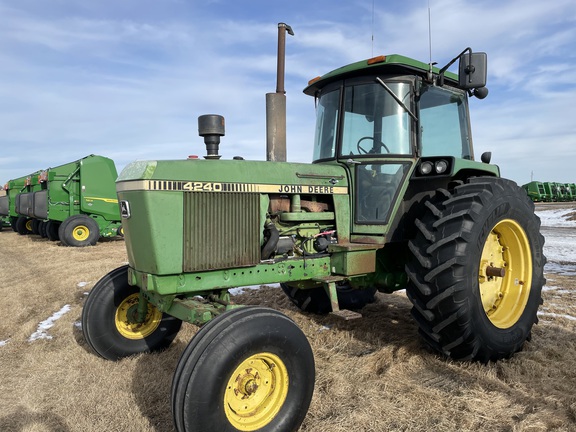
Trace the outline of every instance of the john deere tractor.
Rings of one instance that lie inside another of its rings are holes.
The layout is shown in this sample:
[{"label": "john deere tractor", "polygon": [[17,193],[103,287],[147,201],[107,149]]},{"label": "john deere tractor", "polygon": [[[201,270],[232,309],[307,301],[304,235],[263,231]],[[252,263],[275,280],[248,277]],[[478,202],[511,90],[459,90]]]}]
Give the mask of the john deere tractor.
[{"label": "john deere tractor", "polygon": [[[92,289],[83,309],[82,324],[85,339],[96,354],[111,360],[168,347],[185,321],[202,326],[179,359],[172,385],[173,418],[177,431],[296,431],[305,417],[313,393],[315,370],[312,350],[302,331],[284,314],[264,307],[243,307],[230,301],[229,287],[277,283],[297,307],[309,313],[331,313],[344,319],[359,318],[363,306],[374,300],[375,292],[388,293],[405,289],[423,340],[442,355],[459,360],[487,362],[507,358],[522,348],[537,318],[543,282],[543,240],[532,202],[517,184],[499,177],[499,168],[491,164],[489,153],[475,161],[469,118],[468,97],[486,97],[486,55],[466,49],[443,69],[399,55],[382,56],[354,63],[313,79],[303,91],[316,102],[317,119],[312,164],[284,162],[283,118],[273,113],[285,110],[283,85],[270,95],[268,161],[220,160],[219,144],[224,132],[224,119],[216,114],[199,117],[199,132],[208,147],[204,159],[138,161],[127,166],[118,177],[117,186],[129,263],[104,276]],[[278,27],[281,36],[292,29],[283,24]],[[458,60],[458,74],[447,71]]]}]

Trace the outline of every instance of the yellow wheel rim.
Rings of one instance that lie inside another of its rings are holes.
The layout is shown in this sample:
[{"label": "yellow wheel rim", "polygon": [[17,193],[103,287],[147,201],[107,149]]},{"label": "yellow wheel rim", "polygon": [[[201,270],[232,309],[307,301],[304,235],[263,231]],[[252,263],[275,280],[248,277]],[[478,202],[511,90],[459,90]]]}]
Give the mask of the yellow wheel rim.
[{"label": "yellow wheel rim", "polygon": [[158,327],[162,319],[162,313],[155,307],[148,302],[148,308],[146,316],[142,323],[136,322],[137,311],[139,300],[139,293],[134,293],[123,300],[116,310],[115,317],[115,324],[117,329],[122,336],[128,339],[135,340],[143,339],[153,333]]},{"label": "yellow wheel rim", "polygon": [[260,353],[252,356],[243,361],[233,372],[227,384],[224,400],[224,407],[227,418],[231,425],[242,431],[254,431],[262,428],[272,421],[278,413],[285,402],[287,396],[289,380],[286,365],[273,353]]},{"label": "yellow wheel rim", "polygon": [[518,223],[510,219],[506,219],[497,223],[489,234],[484,246],[480,262],[479,277],[479,289],[484,310],[491,323],[497,327],[503,329],[510,328],[519,320],[523,313],[529,298],[532,281],[532,260],[529,242],[525,232]]},{"label": "yellow wheel rim", "polygon": [[84,241],[89,237],[90,233],[90,232],[89,228],[84,225],[79,225],[74,228],[74,229],[72,233],[73,238],[78,241]]},{"label": "yellow wheel rim", "polygon": [[30,232],[32,232],[33,224],[32,220],[27,220],[25,225],[26,229]]}]

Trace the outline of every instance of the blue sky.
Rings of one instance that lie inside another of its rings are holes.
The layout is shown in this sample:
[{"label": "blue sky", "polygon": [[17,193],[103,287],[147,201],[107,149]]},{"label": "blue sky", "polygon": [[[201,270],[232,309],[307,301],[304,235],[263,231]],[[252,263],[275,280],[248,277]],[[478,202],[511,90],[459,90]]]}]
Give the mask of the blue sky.
[{"label": "blue sky", "polygon": [[[287,95],[288,161],[307,162],[311,161],[315,110],[313,99],[301,93],[309,79],[346,64],[376,55],[398,53],[428,62],[428,0],[385,1],[381,0],[318,1],[162,0],[0,0],[0,184],[35,171],[75,160],[92,153],[114,158],[119,169],[135,159],[176,159],[205,154],[203,142],[197,134],[197,116],[214,112],[226,117],[226,133],[219,151],[227,159],[239,154],[247,159],[265,159],[265,93],[275,91],[277,22],[291,24],[296,35],[287,39],[286,87]],[[432,58],[441,66],[468,46],[488,53],[488,98],[471,101],[472,124],[476,157],[489,149],[493,154],[492,161],[501,167],[502,175],[523,184],[531,179],[546,181],[576,182],[576,123],[574,119],[576,51],[576,1],[556,0],[552,3],[533,0],[430,0],[432,23]]]}]

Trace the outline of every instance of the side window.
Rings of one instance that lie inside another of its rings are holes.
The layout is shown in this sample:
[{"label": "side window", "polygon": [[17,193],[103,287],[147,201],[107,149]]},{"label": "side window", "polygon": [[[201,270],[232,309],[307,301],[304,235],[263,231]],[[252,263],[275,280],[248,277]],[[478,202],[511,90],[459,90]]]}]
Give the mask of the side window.
[{"label": "side window", "polygon": [[334,158],[336,153],[336,134],[339,108],[340,90],[335,90],[320,97],[317,109],[316,120],[315,142],[313,152],[313,160],[325,159],[330,158]]},{"label": "side window", "polygon": [[421,134],[422,156],[453,156],[459,158],[470,159],[472,155],[469,128],[468,130],[467,103],[465,95],[445,88],[425,86],[420,97],[420,116]]}]

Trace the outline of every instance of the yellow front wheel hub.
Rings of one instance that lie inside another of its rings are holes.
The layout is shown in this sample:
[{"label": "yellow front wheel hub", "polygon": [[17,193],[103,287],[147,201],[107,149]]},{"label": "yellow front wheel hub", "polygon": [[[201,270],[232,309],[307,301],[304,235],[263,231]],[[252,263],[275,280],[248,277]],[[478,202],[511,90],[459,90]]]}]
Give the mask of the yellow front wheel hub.
[{"label": "yellow front wheel hub", "polygon": [[162,319],[162,313],[153,305],[149,303],[145,319],[140,323],[136,321],[137,311],[139,300],[139,293],[134,293],[123,300],[116,310],[115,317],[115,324],[117,329],[122,336],[128,339],[135,340],[143,339],[153,333],[158,327]]},{"label": "yellow front wheel hub", "polygon": [[523,313],[529,298],[532,281],[532,259],[529,242],[525,230],[515,221],[508,218],[497,223],[488,236],[484,245],[480,262],[479,275],[479,288],[484,311],[489,319],[496,327],[504,329],[512,327],[519,320]]},{"label": "yellow front wheel hub", "polygon": [[84,225],[79,225],[74,228],[72,235],[75,240],[80,241],[84,241],[89,237],[90,233],[90,232],[89,228]]},{"label": "yellow front wheel hub", "polygon": [[227,418],[231,425],[242,431],[254,431],[260,429],[270,423],[278,413],[287,399],[289,380],[288,371],[285,365],[277,355],[270,353],[260,353],[251,356],[242,362],[233,372],[228,382],[224,397],[224,407]]}]

